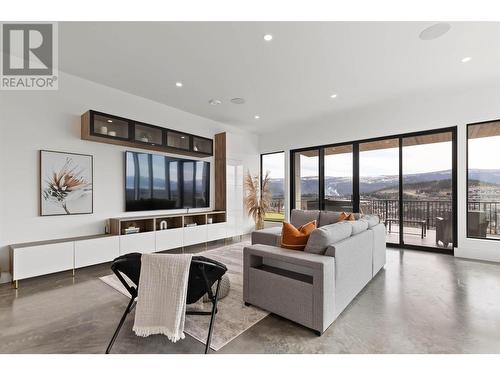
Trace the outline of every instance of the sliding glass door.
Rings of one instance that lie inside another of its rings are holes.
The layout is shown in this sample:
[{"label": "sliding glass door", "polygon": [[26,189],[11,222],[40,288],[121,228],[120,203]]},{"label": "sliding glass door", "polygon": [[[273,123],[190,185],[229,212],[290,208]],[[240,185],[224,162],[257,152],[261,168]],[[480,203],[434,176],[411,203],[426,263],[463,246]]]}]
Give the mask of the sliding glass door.
[{"label": "sliding glass door", "polygon": [[403,186],[402,195],[402,213],[403,219],[402,223],[403,233],[402,243],[405,244],[446,249],[452,249],[454,241],[454,202],[453,157],[453,132],[443,132],[424,135],[419,135],[403,138],[402,166],[403,170],[402,182]]},{"label": "sliding glass door", "polygon": [[388,243],[399,244],[400,240],[399,233],[399,138],[394,138],[390,139],[380,140],[369,142],[364,142],[359,144],[359,181],[360,203],[360,212],[364,214],[374,214],[379,216],[386,226],[386,239]]},{"label": "sliding glass door", "polygon": [[345,146],[328,147],[324,149],[324,209],[328,211],[353,211],[353,145],[343,145]]},{"label": "sliding glass door", "polygon": [[444,252],[452,252],[456,242],[456,127],[432,131],[428,131],[394,136],[291,151],[292,171],[291,185],[292,208],[359,212],[363,214],[377,214],[386,227],[387,243],[400,247],[432,249]]},{"label": "sliding glass door", "polygon": [[305,210],[306,209],[319,209],[320,186],[319,183],[319,149],[313,149],[299,152],[295,152],[293,160],[294,167],[293,186],[293,207]]}]

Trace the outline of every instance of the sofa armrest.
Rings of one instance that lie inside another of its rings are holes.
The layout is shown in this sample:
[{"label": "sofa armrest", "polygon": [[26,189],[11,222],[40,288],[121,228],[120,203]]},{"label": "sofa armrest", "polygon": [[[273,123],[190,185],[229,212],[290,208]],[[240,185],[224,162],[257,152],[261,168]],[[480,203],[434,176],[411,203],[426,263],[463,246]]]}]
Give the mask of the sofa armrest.
[{"label": "sofa armrest", "polygon": [[[273,246],[258,244],[244,247],[244,264],[243,297],[245,302],[253,304],[321,332],[324,332],[333,321],[335,314],[335,258],[301,251],[288,250]],[[262,272],[262,267],[271,266],[273,274],[268,274],[270,285],[263,285],[255,275],[256,272]],[[305,303],[297,289],[306,292],[309,303]]]},{"label": "sofa armrest", "polygon": [[271,259],[309,268],[314,269],[322,269],[325,265],[334,265],[334,259],[317,254],[308,253],[301,251],[290,250],[268,245],[256,244],[257,245],[246,246],[244,249],[244,255],[249,254],[257,255],[267,259]]}]

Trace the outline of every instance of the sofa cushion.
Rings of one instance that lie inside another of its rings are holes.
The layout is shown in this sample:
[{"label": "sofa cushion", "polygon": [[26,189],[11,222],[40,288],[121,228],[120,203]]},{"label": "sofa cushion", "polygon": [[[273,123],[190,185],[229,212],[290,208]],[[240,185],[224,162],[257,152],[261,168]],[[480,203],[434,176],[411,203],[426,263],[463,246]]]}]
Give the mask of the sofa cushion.
[{"label": "sofa cushion", "polygon": [[340,212],[330,211],[321,211],[319,217],[319,227],[320,227],[331,224],[337,223],[339,220]]},{"label": "sofa cushion", "polygon": [[350,223],[352,227],[352,236],[353,236],[362,232],[368,229],[368,222],[366,221],[361,220],[357,220],[355,221],[350,221]]},{"label": "sofa cushion", "polygon": [[300,227],[305,224],[315,220],[318,222],[319,218],[319,210],[303,210],[293,209],[291,212],[291,216],[290,223],[297,228]]},{"label": "sofa cushion", "polygon": [[[321,211],[319,217],[319,227],[339,222],[339,219],[342,212],[332,211]],[[353,213],[353,215],[356,220],[360,218],[360,214],[358,213]]]},{"label": "sofa cushion", "polygon": [[281,247],[292,250],[298,250],[303,251],[308,241],[308,239],[312,231],[316,230],[316,221],[314,220],[298,228],[287,222],[283,222],[282,232],[281,239]]},{"label": "sofa cushion", "polygon": [[368,226],[368,228],[371,228],[380,223],[380,219],[378,215],[364,215],[359,219],[362,221],[363,221],[367,222]]},{"label": "sofa cushion", "polygon": [[304,250],[305,252],[323,255],[328,246],[335,243],[347,238],[351,236],[352,230],[352,226],[350,222],[340,222],[321,227],[314,230],[309,237],[307,244]]},{"label": "sofa cushion", "polygon": [[253,231],[251,235],[251,240],[252,244],[261,244],[273,246],[280,246],[281,240],[281,236],[282,226],[277,226],[275,227],[266,228],[261,230]]}]

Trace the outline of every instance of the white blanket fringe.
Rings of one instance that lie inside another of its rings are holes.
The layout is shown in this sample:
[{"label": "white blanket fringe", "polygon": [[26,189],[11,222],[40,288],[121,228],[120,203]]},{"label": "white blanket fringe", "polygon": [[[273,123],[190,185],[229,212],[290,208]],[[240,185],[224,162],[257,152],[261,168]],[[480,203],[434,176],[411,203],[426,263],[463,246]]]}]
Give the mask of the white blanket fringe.
[{"label": "white blanket fringe", "polygon": [[145,337],[155,334],[163,334],[174,343],[179,340],[185,338],[183,331],[185,322],[186,302],[189,272],[192,256],[191,254],[144,254],[141,258],[141,275],[139,283],[137,305],[133,330],[137,336]]}]

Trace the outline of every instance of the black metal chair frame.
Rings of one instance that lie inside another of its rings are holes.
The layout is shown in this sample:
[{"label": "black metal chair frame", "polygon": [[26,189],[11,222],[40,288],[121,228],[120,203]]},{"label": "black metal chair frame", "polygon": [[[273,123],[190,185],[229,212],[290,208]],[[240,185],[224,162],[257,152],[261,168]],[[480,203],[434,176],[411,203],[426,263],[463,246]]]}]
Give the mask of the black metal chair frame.
[{"label": "black metal chair frame", "polygon": [[[211,315],[208,334],[205,347],[205,354],[209,353],[213,330],[215,325],[215,317],[218,311],[217,308],[219,293],[219,289],[222,276],[227,270],[223,265],[219,263],[196,259],[192,259],[191,265],[196,265],[199,269],[204,279],[207,294],[212,305],[211,311],[186,311],[186,315]],[[117,259],[112,263],[111,268],[114,273],[130,294],[131,298],[123,314],[111,340],[106,350],[106,354],[109,354],[118,335],[125,321],[128,314],[133,311],[136,305],[136,300],[138,293],[138,285],[135,287],[129,285],[117,267],[120,262],[126,262],[126,259]],[[209,280],[206,273],[205,267],[214,267],[219,268],[222,274],[217,280],[216,291],[214,296]]]}]

